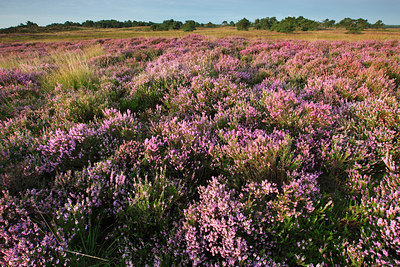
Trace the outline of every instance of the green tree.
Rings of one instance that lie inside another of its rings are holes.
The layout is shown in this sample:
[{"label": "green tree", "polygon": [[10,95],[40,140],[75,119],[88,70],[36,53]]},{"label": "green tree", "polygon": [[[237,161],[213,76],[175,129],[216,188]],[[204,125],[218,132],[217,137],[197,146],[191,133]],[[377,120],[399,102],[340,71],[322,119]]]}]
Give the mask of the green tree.
[{"label": "green tree", "polygon": [[356,24],[362,29],[366,29],[371,27],[371,24],[367,21],[369,20],[365,19],[360,18],[356,20]]},{"label": "green tree", "polygon": [[349,18],[342,19],[338,24],[339,27],[344,27],[347,31],[347,33],[357,34],[361,33],[364,29],[368,28],[371,26],[366,19],[359,18],[357,20]]},{"label": "green tree", "polygon": [[192,20],[187,20],[183,25],[183,31],[187,32],[191,32],[195,30],[196,30],[196,22]]},{"label": "green tree", "polygon": [[244,18],[240,20],[236,23],[237,30],[242,30],[247,31],[251,25],[250,21],[245,18]]},{"label": "green tree", "polygon": [[261,29],[260,19],[256,19],[253,24],[254,29],[259,30]]},{"label": "green tree", "polygon": [[346,28],[351,26],[354,22],[354,20],[350,18],[345,18],[341,20],[337,25],[337,27],[339,27]]},{"label": "green tree", "polygon": [[334,26],[335,24],[335,20],[329,20],[328,18],[326,19],[322,22],[323,27],[326,28],[330,28]]},{"label": "green tree", "polygon": [[211,22],[208,22],[208,23],[204,25],[204,27],[209,28],[214,28],[217,26]]},{"label": "green tree", "polygon": [[297,27],[299,30],[306,31],[313,31],[318,29],[318,23],[315,21],[308,19],[307,19],[302,16],[296,18]]},{"label": "green tree", "polygon": [[272,29],[278,32],[287,33],[291,33],[295,31],[297,25],[296,18],[292,17],[287,17],[281,21],[273,26]]},{"label": "green tree", "polygon": [[382,21],[383,20],[379,20],[377,21],[373,24],[372,25],[371,24],[372,28],[378,29],[382,29],[386,26],[385,25]]},{"label": "green tree", "polygon": [[172,29],[176,30],[181,29],[181,28],[183,24],[181,21],[174,21],[171,26],[171,30]]},{"label": "green tree", "polygon": [[94,21],[90,20],[87,20],[81,24],[83,25],[81,26],[86,27],[94,27]]},{"label": "green tree", "polygon": [[265,17],[267,18],[257,19],[255,20],[254,25],[254,29],[263,30],[270,30],[272,27],[274,25],[279,22],[278,21],[275,17]]},{"label": "green tree", "polygon": [[35,23],[30,21],[27,21],[25,26],[31,28],[35,28],[39,27],[38,24]]}]

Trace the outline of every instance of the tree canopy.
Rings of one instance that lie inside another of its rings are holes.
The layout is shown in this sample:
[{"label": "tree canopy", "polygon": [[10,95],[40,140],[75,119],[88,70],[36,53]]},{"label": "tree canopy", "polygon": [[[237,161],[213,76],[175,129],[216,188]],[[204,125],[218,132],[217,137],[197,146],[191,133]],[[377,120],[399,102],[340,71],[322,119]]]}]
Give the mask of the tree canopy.
[{"label": "tree canopy", "polygon": [[236,23],[237,30],[242,30],[247,31],[251,25],[251,23],[248,19],[244,18],[240,20]]},{"label": "tree canopy", "polygon": [[184,22],[186,23],[184,24],[183,25],[183,31],[187,32],[191,32],[195,30],[196,30],[196,22],[192,20],[188,20]]}]

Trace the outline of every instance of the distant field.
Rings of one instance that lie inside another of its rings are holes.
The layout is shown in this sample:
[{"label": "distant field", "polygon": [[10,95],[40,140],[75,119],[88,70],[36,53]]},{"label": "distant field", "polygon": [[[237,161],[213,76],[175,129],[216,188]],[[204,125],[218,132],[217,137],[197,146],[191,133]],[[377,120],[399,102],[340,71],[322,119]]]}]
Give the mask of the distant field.
[{"label": "distant field", "polygon": [[335,29],[305,32],[299,32],[287,34],[262,30],[237,31],[235,27],[200,28],[193,32],[183,32],[182,30],[160,31],[149,31],[149,27],[135,27],[131,28],[111,29],[92,29],[82,28],[82,30],[51,33],[0,34],[0,43],[31,42],[45,42],[68,41],[99,39],[109,38],[117,39],[143,37],[147,38],[152,37],[158,37],[179,38],[188,35],[195,34],[218,38],[222,38],[230,36],[236,36],[254,39],[282,39],[305,40],[311,41],[318,40],[349,40],[353,41],[366,40],[378,40],[382,41],[389,40],[400,40],[400,29],[372,30],[367,30],[360,34],[346,34],[344,30],[339,30]]}]

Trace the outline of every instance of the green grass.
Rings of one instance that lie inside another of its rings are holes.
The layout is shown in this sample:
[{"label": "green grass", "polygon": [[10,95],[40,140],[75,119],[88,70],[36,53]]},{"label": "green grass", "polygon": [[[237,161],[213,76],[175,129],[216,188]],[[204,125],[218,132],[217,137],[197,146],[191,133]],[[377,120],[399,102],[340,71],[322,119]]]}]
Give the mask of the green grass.
[{"label": "green grass", "polygon": [[[51,52],[48,56],[30,55],[0,55],[0,68],[9,69],[19,69],[23,71],[34,71],[38,72],[45,71],[45,74],[39,79],[43,89],[52,90],[58,83],[63,84],[64,87],[77,89],[83,87],[91,87],[96,80],[95,69],[91,66],[90,61],[91,58],[104,54],[104,51],[99,44],[94,46],[86,47],[79,51],[69,51],[63,52],[57,51]],[[53,67],[50,69],[46,69],[46,64],[47,64]]]},{"label": "green grass", "polygon": [[64,85],[64,87],[73,88],[77,89],[81,87],[90,87],[95,79],[95,73],[93,67],[90,66],[89,61],[92,58],[100,55],[104,53],[103,49],[98,45],[83,49],[83,51],[79,53],[73,52],[68,52],[63,54],[57,53],[51,55],[50,58],[59,68],[51,72],[45,76],[42,82],[43,86],[47,89],[51,89],[55,87],[59,83]]}]

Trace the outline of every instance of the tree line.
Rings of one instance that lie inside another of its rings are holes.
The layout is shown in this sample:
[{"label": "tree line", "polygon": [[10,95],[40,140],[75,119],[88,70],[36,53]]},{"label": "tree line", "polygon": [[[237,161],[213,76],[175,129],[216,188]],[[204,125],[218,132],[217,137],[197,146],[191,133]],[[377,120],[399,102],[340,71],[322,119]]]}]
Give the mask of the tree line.
[{"label": "tree line", "polygon": [[191,32],[195,30],[199,27],[211,28],[225,26],[236,26],[237,30],[247,30],[251,27],[257,30],[267,30],[285,33],[291,33],[297,31],[313,31],[321,29],[334,28],[345,28],[348,33],[360,33],[364,30],[370,28],[380,29],[385,28],[385,24],[380,19],[373,24],[369,23],[368,20],[360,18],[359,19],[345,18],[338,22],[334,20],[326,19],[320,22],[299,16],[300,17],[287,17],[279,21],[276,17],[269,17],[258,19],[252,22],[245,18],[236,22],[232,21],[229,22],[225,21],[218,25],[211,22],[205,24],[197,22],[193,20],[186,20],[184,23],[173,19],[165,20],[161,23],[149,22],[130,20],[125,21],[109,20],[103,20],[97,21],[87,20],[81,23],[77,22],[67,21],[63,23],[53,23],[46,26],[40,26],[34,22],[28,21],[17,26],[3,29],[0,29],[0,33],[24,33],[45,32],[71,30],[81,29],[81,27],[94,28],[122,28],[144,26],[148,26],[148,30],[157,31],[180,30]]},{"label": "tree line", "polygon": [[313,31],[321,29],[336,28],[345,28],[348,33],[360,33],[364,30],[370,28],[381,29],[385,28],[385,24],[380,19],[373,24],[369,23],[368,20],[360,18],[359,19],[345,18],[338,22],[337,24],[335,20],[326,19],[321,22],[316,21],[305,18],[302,16],[296,17],[286,17],[280,21],[275,18],[277,17],[268,17],[260,19],[257,19],[253,22],[251,22],[245,18],[242,19],[236,23],[236,28],[239,30],[247,30],[251,27],[257,30],[267,30],[280,32],[287,33],[291,33],[297,31]]}]

